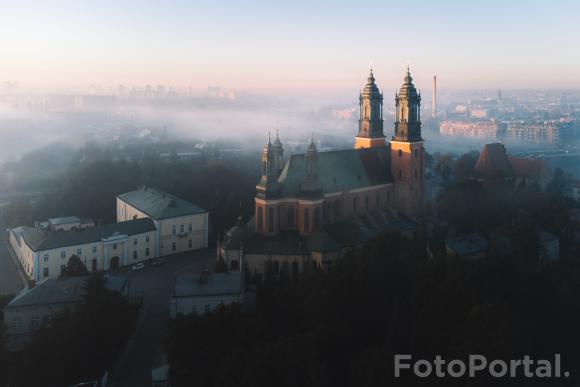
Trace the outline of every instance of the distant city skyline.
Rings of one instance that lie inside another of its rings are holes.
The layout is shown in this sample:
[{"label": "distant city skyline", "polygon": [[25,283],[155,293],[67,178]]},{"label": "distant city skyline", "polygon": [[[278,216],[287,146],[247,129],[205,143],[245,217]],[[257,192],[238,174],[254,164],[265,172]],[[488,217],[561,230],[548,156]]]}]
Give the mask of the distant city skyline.
[{"label": "distant city skyline", "polygon": [[254,1],[215,4],[180,1],[157,3],[150,1],[62,1],[40,2],[26,0],[3,5],[0,17],[0,82],[16,82],[26,88],[85,86],[90,84],[107,85],[159,84],[202,89],[210,85],[240,90],[330,91],[360,89],[372,61],[378,85],[388,94],[399,86],[406,66],[410,65],[417,85],[425,94],[429,93],[433,74],[437,74],[441,89],[569,89],[580,88],[577,16],[580,4],[570,0],[552,2],[515,0],[511,1],[461,2],[451,0],[383,3],[372,1],[363,3],[351,1],[316,2],[296,1],[281,3]]}]

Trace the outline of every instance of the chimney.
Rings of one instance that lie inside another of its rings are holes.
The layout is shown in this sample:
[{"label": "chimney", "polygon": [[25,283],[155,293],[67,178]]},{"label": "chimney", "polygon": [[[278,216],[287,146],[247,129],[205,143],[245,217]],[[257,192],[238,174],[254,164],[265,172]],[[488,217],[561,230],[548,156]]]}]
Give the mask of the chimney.
[{"label": "chimney", "polygon": [[33,289],[35,287],[36,283],[34,279],[29,279],[28,282],[28,289]]},{"label": "chimney", "polygon": [[433,81],[432,100],[432,116],[433,118],[437,117],[437,78],[435,74],[433,77]]}]

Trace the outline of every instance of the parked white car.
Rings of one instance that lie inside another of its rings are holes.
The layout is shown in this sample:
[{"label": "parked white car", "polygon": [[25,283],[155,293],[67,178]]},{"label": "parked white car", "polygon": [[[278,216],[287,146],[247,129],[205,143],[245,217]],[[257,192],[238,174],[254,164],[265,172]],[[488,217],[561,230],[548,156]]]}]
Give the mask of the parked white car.
[{"label": "parked white car", "polygon": [[134,271],[139,270],[144,268],[146,266],[142,263],[138,263],[134,265],[133,265],[131,269],[133,270],[131,271]]}]

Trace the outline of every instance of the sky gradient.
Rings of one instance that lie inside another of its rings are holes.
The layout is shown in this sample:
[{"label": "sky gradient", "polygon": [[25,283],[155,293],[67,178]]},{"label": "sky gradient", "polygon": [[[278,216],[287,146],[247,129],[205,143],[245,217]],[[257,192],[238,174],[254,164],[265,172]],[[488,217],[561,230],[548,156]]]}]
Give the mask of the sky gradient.
[{"label": "sky gradient", "polygon": [[429,85],[432,74],[437,74],[441,85],[450,89],[495,88],[580,88],[580,2],[571,0],[545,1],[502,0],[474,1],[301,1],[102,1],[4,1],[0,13],[0,82],[15,81],[25,87],[60,87],[72,85],[128,85],[161,84],[182,87],[189,85],[200,88],[215,85],[241,90],[344,90],[361,87],[372,61],[379,84],[387,90],[400,84],[405,67],[409,64],[418,84]]}]

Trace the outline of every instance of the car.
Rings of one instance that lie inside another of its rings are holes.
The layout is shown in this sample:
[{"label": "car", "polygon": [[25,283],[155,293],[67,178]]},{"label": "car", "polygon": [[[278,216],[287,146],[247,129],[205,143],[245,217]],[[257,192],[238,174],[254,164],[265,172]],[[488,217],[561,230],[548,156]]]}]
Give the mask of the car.
[{"label": "car", "polygon": [[163,258],[159,258],[152,260],[151,265],[154,266],[161,265],[165,263],[165,259]]},{"label": "car", "polygon": [[146,266],[142,263],[138,263],[134,265],[133,265],[131,269],[133,270],[131,271],[134,271],[139,270],[144,268]]}]

